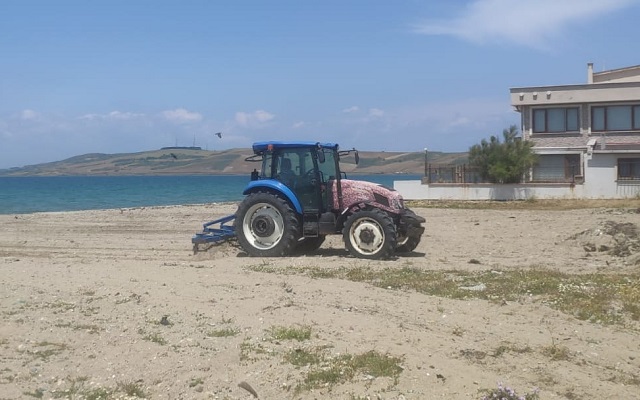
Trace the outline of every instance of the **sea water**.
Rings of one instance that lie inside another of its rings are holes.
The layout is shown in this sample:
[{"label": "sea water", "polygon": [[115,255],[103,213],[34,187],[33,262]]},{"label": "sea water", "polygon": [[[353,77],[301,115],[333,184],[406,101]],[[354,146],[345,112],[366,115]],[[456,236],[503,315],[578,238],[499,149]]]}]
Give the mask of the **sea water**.
[{"label": "sea water", "polygon": [[[181,205],[240,201],[244,197],[242,193],[251,178],[247,175],[191,175],[189,176],[67,176],[45,177],[0,177],[0,214],[18,214],[29,213],[141,207],[148,206]],[[366,180],[392,187],[394,180],[421,179],[420,175],[401,174],[393,175],[381,175],[349,175],[350,179]]]}]

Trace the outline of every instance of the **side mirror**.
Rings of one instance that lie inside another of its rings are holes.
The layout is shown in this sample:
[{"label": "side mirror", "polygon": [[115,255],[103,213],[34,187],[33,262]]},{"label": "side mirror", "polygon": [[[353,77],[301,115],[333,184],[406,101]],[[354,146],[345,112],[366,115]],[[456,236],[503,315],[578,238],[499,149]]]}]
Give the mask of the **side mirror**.
[{"label": "side mirror", "polygon": [[354,158],[355,156],[355,163],[358,164],[359,164],[359,155],[358,151],[355,151]]},{"label": "side mirror", "polygon": [[324,152],[322,149],[318,149],[317,153],[318,157],[318,161],[321,163],[324,163],[326,160]]}]

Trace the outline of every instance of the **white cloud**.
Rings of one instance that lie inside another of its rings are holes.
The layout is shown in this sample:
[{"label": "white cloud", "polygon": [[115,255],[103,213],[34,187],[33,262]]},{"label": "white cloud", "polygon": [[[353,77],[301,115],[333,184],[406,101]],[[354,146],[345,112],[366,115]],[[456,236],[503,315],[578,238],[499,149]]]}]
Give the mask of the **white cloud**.
[{"label": "white cloud", "polygon": [[76,119],[87,120],[106,120],[110,119],[117,120],[128,120],[145,117],[144,114],[137,113],[116,111],[113,111],[107,114],[95,114],[97,113],[86,114],[79,117]]},{"label": "white cloud", "polygon": [[346,108],[342,110],[342,112],[347,113],[353,113],[359,111],[359,107],[357,106],[351,106],[353,107]]},{"label": "white cloud", "polygon": [[586,24],[601,17],[605,14],[614,12],[625,8],[637,2],[637,0],[537,0],[475,0],[466,6],[459,15],[447,20],[427,21],[414,27],[414,32],[429,35],[447,35],[456,37],[463,40],[477,43],[508,42],[538,48],[546,47],[551,40],[558,37],[572,24]]},{"label": "white cloud", "polygon": [[272,120],[275,118],[275,115],[263,110],[258,110],[251,113],[243,112],[237,112],[235,115],[235,120],[238,125],[244,127],[259,127]]},{"label": "white cloud", "polygon": [[305,122],[301,121],[297,121],[299,122],[295,122],[292,126],[292,128],[296,129],[303,128],[301,127],[305,126]]},{"label": "white cloud", "polygon": [[85,114],[77,118],[77,119],[86,120],[91,120],[103,118],[103,116],[99,114],[95,114],[91,113],[92,114]]},{"label": "white cloud", "polygon": [[369,117],[378,118],[384,117],[385,113],[383,110],[376,108],[371,108],[368,113]]},{"label": "white cloud", "polygon": [[162,116],[166,119],[170,121],[177,122],[194,122],[201,121],[204,117],[199,113],[195,112],[191,112],[183,108],[179,108],[174,110],[167,110],[162,112]]},{"label": "white cloud", "polygon": [[144,117],[144,114],[142,114],[129,112],[111,111],[108,116],[113,119],[120,119],[125,120],[137,118]]},{"label": "white cloud", "polygon": [[38,113],[34,111],[29,109],[22,110],[20,118],[24,120],[29,120],[34,119],[38,117]]}]

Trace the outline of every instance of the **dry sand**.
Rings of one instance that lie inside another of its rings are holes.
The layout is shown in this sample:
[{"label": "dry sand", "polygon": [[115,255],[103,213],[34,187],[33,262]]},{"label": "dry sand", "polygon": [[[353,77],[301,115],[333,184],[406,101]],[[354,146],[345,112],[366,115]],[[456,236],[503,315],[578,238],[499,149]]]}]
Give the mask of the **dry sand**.
[{"label": "dry sand", "polygon": [[[631,210],[597,209],[550,211],[415,209],[429,221],[422,241],[415,253],[389,261],[370,261],[348,257],[338,236],[332,237],[314,255],[264,259],[244,257],[236,246],[225,244],[194,255],[190,240],[204,221],[235,212],[235,204],[223,204],[0,216],[0,399],[45,398],[75,398],[109,392],[112,399],[139,393],[153,399],[253,399],[253,394],[237,385],[246,381],[262,399],[480,399],[480,390],[495,388],[500,381],[524,394],[539,386],[541,399],[640,399],[640,326],[607,325],[582,321],[554,309],[534,297],[517,301],[454,300],[407,291],[375,287],[371,284],[291,273],[308,267],[326,269],[366,267],[376,269],[409,267],[427,270],[502,270],[545,267],[572,273],[637,273],[635,257],[616,257],[603,252],[585,252],[582,232],[594,232],[608,221],[640,224],[640,215]],[[312,390],[294,391],[311,367],[295,367],[282,359],[288,350],[320,349],[329,357],[374,351],[403,359],[398,381],[361,373],[348,382]],[[269,332],[272,327],[311,327],[312,337],[307,341],[273,340]],[[571,358],[553,361],[540,350],[557,343],[570,351]],[[529,351],[497,353],[500,346]],[[275,268],[277,272],[257,272],[249,267]],[[610,240],[594,233],[593,242]],[[219,337],[214,334],[227,331],[235,334]]]}]

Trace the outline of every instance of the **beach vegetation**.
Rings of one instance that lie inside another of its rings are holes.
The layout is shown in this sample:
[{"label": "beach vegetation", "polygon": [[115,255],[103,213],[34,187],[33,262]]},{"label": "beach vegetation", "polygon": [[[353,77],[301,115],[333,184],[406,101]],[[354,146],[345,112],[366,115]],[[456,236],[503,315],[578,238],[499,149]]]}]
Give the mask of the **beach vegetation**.
[{"label": "beach vegetation", "polygon": [[224,324],[229,324],[234,322],[234,318],[232,317],[225,317],[224,314],[221,317],[221,323]]},{"label": "beach vegetation", "polygon": [[147,333],[143,330],[141,329],[137,332],[142,335],[143,335],[143,340],[149,341],[161,345],[165,345],[168,343],[166,339],[163,338],[161,334],[157,332]]},{"label": "beach vegetation", "polygon": [[116,390],[125,394],[132,397],[139,398],[147,398],[147,394],[141,384],[136,382],[118,382]]},{"label": "beach vegetation", "polygon": [[542,354],[548,357],[553,361],[569,361],[572,357],[572,353],[568,347],[556,344],[555,342],[550,345],[542,347]]},{"label": "beach vegetation", "polygon": [[37,398],[44,398],[46,393],[48,398],[61,399],[107,400],[114,398],[119,398],[123,395],[131,399],[136,398],[143,399],[149,397],[140,383],[134,382],[118,382],[115,388],[101,387],[95,387],[89,383],[90,379],[86,376],[68,377],[62,381],[62,386],[49,392],[44,389],[40,388],[33,391],[27,391],[23,393],[26,396]]},{"label": "beach vegetation", "polygon": [[297,367],[302,367],[310,365],[316,365],[320,363],[324,358],[322,353],[322,349],[312,349],[297,348],[290,350],[283,355],[283,360],[288,363]]},{"label": "beach vegetation", "polygon": [[329,269],[322,267],[311,266],[309,267],[272,267],[267,271],[259,267],[260,272],[287,274],[300,274],[319,279],[343,279],[356,282],[363,282],[382,288],[393,290],[411,290],[428,295],[454,299],[480,299],[498,303],[513,301],[535,300],[568,314],[580,320],[607,325],[618,325],[634,327],[640,319],[640,273],[623,274],[613,273],[573,274],[537,267],[527,269],[501,270],[496,269],[477,271],[451,270],[437,271],[406,267],[376,269],[366,266],[344,267]]},{"label": "beach vegetation", "polygon": [[238,328],[224,327],[226,328],[214,329],[216,330],[211,330],[206,333],[207,337],[216,337],[220,338],[225,337],[230,337],[235,336],[240,332]]},{"label": "beach vegetation", "polygon": [[350,381],[358,377],[363,377],[370,380],[381,377],[386,377],[391,379],[391,386],[396,385],[403,368],[401,364],[403,360],[402,358],[380,353],[374,350],[365,353],[353,355],[348,353],[335,356],[330,356],[325,354],[318,357],[312,353],[310,359],[314,360],[316,364],[308,367],[300,383],[296,388],[296,392],[306,391],[319,388],[331,388],[336,385]]},{"label": "beach vegetation", "polygon": [[296,326],[292,327],[278,326],[272,326],[268,331],[270,335],[273,340],[290,340],[303,341],[311,339],[311,326],[304,326]]},{"label": "beach vegetation", "polygon": [[523,346],[519,346],[515,344],[511,343],[503,343],[496,347],[491,355],[491,356],[496,357],[502,356],[502,355],[507,353],[518,354],[523,354],[532,352],[534,350],[528,345]]},{"label": "beach vegetation", "polygon": [[539,400],[539,390],[536,388],[531,391],[531,392],[519,395],[515,390],[508,386],[504,386],[500,381],[497,388],[481,390],[484,395],[480,398],[483,400],[490,400],[494,399],[507,400]]},{"label": "beach vegetation", "polygon": [[80,323],[74,324],[70,322],[59,322],[54,325],[59,328],[70,328],[76,331],[84,331],[91,334],[95,334],[104,329],[100,326],[95,324],[82,324]]},{"label": "beach vegetation", "polygon": [[41,388],[39,388],[32,391],[24,391],[23,394],[24,395],[26,396],[35,398],[40,399],[44,397],[45,390]]},{"label": "beach vegetation", "polygon": [[195,387],[204,384],[204,379],[199,377],[200,378],[192,378],[189,383],[189,387]]},{"label": "beach vegetation", "polygon": [[[63,385],[59,388],[52,390],[49,394],[49,398],[60,399],[72,399],[103,400],[112,398],[113,391],[107,388],[99,387],[87,387],[87,384],[90,380],[88,376],[79,376],[77,377],[68,377],[62,381]],[[37,390],[37,392],[44,394],[44,391]]]},{"label": "beach vegetation", "polygon": [[265,349],[264,345],[260,343],[256,343],[247,337],[239,346],[240,352],[240,361],[257,361],[261,355],[265,355],[271,353]]},{"label": "beach vegetation", "polygon": [[44,361],[48,361],[51,357],[59,354],[68,349],[68,345],[61,343],[57,343],[53,342],[43,341],[35,344],[36,349],[31,351],[21,351],[24,352],[28,352],[34,359],[38,359]]}]

